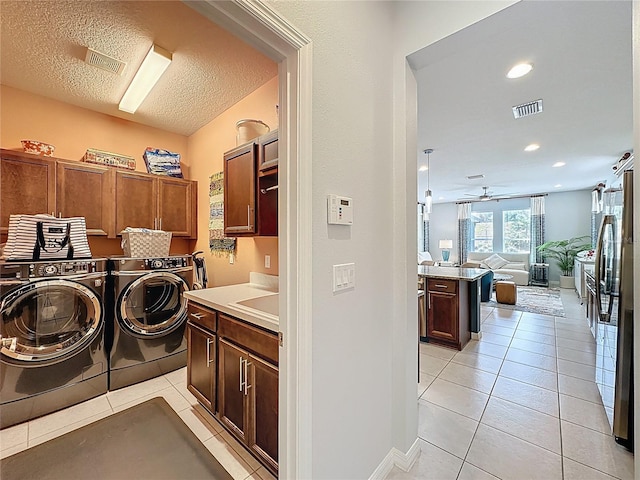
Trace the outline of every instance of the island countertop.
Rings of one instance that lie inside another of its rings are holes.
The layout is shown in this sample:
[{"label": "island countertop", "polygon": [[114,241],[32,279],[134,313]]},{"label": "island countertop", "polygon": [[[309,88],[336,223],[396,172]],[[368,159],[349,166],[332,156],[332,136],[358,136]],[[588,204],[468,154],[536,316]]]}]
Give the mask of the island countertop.
[{"label": "island countertop", "polygon": [[479,279],[490,272],[490,270],[477,268],[446,267],[434,266],[430,266],[418,265],[418,276],[429,278],[436,278],[471,282]]}]

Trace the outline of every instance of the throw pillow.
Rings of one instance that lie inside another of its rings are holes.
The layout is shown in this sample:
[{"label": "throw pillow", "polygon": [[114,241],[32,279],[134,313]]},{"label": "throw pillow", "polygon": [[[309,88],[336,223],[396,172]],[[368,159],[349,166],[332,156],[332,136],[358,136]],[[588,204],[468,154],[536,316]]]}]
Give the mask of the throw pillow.
[{"label": "throw pillow", "polygon": [[485,259],[484,258],[484,263],[488,265],[490,269],[494,270],[502,267],[508,263],[508,261],[496,254],[493,254]]}]

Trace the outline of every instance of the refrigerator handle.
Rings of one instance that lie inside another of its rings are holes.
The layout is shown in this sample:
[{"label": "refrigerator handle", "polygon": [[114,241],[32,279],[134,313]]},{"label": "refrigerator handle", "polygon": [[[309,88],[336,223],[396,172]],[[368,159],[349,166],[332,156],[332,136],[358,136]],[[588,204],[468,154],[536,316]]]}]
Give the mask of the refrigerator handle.
[{"label": "refrigerator handle", "polygon": [[608,224],[612,226],[612,231],[614,231],[613,226],[615,217],[612,215],[604,215],[599,230],[596,251],[595,274],[595,292],[597,313],[598,321],[607,322],[610,320],[604,318],[601,310],[602,304],[602,280],[604,280],[602,277],[603,272],[601,267],[602,263],[604,236],[605,228]]}]

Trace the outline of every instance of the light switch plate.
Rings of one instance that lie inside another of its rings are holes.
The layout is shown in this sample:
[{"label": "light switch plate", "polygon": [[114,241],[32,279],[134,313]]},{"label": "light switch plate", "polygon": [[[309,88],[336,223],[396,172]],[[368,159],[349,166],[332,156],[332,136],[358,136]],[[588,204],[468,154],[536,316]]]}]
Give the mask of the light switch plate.
[{"label": "light switch plate", "polygon": [[355,288],[355,263],[349,263],[345,264],[333,265],[333,293],[349,289]]},{"label": "light switch plate", "polygon": [[266,269],[271,267],[270,255],[265,255],[264,259],[265,261],[264,265]]}]

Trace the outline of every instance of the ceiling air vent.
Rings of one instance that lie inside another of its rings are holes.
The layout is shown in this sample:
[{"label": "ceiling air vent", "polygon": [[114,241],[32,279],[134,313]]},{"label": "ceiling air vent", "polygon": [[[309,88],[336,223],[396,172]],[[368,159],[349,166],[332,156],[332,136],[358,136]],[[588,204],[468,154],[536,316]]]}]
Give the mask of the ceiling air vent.
[{"label": "ceiling air vent", "polygon": [[542,99],[537,100],[529,102],[519,105],[512,107],[513,114],[515,119],[516,119],[540,113],[543,111]]},{"label": "ceiling air vent", "polygon": [[89,48],[87,50],[85,61],[88,64],[107,71],[120,75],[123,71],[127,63],[125,63]]},{"label": "ceiling air vent", "polygon": [[484,178],[484,174],[477,174],[475,175],[470,175],[466,177],[467,179],[472,180],[476,179],[480,179]]}]

